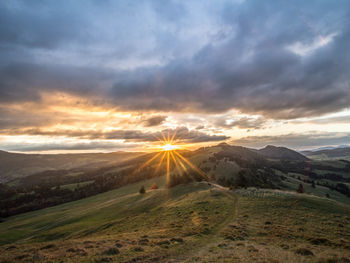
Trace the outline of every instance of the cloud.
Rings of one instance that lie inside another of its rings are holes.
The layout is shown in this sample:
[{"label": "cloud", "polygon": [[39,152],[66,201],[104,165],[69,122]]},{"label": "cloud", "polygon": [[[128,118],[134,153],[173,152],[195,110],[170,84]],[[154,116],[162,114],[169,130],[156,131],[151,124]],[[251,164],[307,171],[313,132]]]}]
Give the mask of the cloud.
[{"label": "cloud", "polygon": [[94,141],[92,142],[70,143],[47,143],[43,142],[37,143],[22,143],[21,145],[15,144],[1,144],[1,148],[7,151],[30,152],[34,151],[41,152],[49,151],[70,150],[83,150],[81,151],[90,150],[117,150],[124,149],[131,150],[134,148],[141,146],[137,144],[130,144],[110,142],[104,142],[102,141],[98,142]]},{"label": "cloud", "polygon": [[349,144],[350,142],[350,133],[330,132],[315,132],[317,131],[303,134],[293,133],[285,135],[273,136],[252,136],[244,137],[240,139],[234,140],[231,143],[248,147],[252,147],[259,148],[269,145],[282,146],[288,147],[296,149],[303,149],[322,146],[340,145]]},{"label": "cloud", "polygon": [[228,118],[228,120],[225,116],[222,118],[220,118],[216,120],[215,125],[219,127],[228,128],[237,127],[241,129],[259,129],[263,127],[266,122],[266,120],[260,117],[261,118],[256,118],[244,117],[237,119],[232,119]]},{"label": "cloud", "polygon": [[167,129],[162,131],[161,134],[165,135],[166,137],[168,133],[170,138],[174,135],[174,138],[177,138],[179,142],[194,143],[208,142],[217,141],[221,141],[229,139],[230,137],[223,135],[209,135],[203,132],[201,132],[197,130],[189,130],[188,128],[184,127],[178,127],[178,128],[171,130],[173,129]]},{"label": "cloud", "polygon": [[142,122],[144,122],[144,126],[149,127],[157,126],[161,124],[165,121],[167,117],[165,116],[154,116],[149,118],[144,121]]},{"label": "cloud", "polygon": [[[0,103],[21,103],[27,101],[41,102],[41,93],[59,91],[83,97],[97,103],[125,110],[142,111],[141,110],[215,113],[236,109],[245,113],[258,113],[270,118],[289,119],[323,114],[347,108],[350,97],[349,79],[350,73],[350,55],[348,51],[350,40],[349,18],[350,6],[349,1],[299,1],[295,2],[246,0],[242,2],[223,2],[202,4],[193,0],[180,4],[174,2],[164,5],[163,1],[145,1],[135,4],[125,1],[99,3],[92,1],[52,2],[48,3],[19,1],[1,1],[0,9]],[[305,55],[294,52],[289,47],[298,44],[311,51]],[[327,37],[327,42],[316,45],[322,39]]]},{"label": "cloud", "polygon": [[320,118],[313,119],[307,120],[296,120],[290,122],[292,123],[302,123],[321,124],[344,124],[350,124],[350,115],[346,115],[348,116],[336,116]]},{"label": "cloud", "polygon": [[170,138],[174,137],[177,141],[184,143],[195,143],[227,140],[230,137],[223,135],[211,135],[195,130],[190,130],[185,127],[179,127],[175,129],[167,129],[157,132],[145,132],[138,130],[115,130],[109,131],[83,130],[65,130],[57,129],[53,131],[49,131],[40,129],[12,129],[2,131],[7,135],[30,135],[53,136],[51,137],[60,136],[74,138],[94,140],[124,140],[127,142],[154,142],[161,141],[165,138]]}]

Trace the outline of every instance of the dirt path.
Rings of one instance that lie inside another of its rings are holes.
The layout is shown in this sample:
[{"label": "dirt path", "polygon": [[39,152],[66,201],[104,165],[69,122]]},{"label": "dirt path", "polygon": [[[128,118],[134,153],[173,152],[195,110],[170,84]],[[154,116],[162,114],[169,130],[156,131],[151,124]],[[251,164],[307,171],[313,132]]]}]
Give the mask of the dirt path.
[{"label": "dirt path", "polygon": [[220,224],[215,231],[204,238],[200,243],[205,245],[198,247],[194,247],[187,253],[179,256],[178,258],[170,262],[193,262],[195,258],[200,258],[208,251],[210,247],[216,246],[224,240],[220,235],[225,228],[237,217],[237,208],[238,198],[236,194],[226,188],[216,184],[211,184],[215,187],[223,190],[226,195],[233,199],[233,204],[234,208],[232,213],[225,219],[225,221]]}]

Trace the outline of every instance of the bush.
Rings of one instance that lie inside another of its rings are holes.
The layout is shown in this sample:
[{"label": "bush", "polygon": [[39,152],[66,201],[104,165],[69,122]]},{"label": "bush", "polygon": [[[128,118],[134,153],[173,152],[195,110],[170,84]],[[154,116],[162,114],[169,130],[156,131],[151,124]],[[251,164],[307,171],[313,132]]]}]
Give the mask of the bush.
[{"label": "bush", "polygon": [[145,194],[146,192],[145,188],[143,187],[145,186],[142,186],[139,191],[140,194]]},{"label": "bush", "polygon": [[297,191],[299,193],[304,193],[304,188],[302,184],[299,184]]},{"label": "bush", "polygon": [[304,248],[299,248],[294,252],[297,254],[303,255],[306,256],[314,256],[313,252],[308,249]]},{"label": "bush", "polygon": [[103,252],[103,255],[115,255],[119,254],[119,250],[116,248],[110,248],[106,250]]},{"label": "bush", "polygon": [[158,187],[156,183],[153,183],[152,187],[150,188],[153,190],[158,189]]}]

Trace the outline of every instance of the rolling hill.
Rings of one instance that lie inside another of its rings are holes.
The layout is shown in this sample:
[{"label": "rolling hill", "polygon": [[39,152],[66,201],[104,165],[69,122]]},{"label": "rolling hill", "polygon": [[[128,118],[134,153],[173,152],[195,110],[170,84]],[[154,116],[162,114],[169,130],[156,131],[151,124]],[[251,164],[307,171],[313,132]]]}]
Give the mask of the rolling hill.
[{"label": "rolling hill", "polygon": [[[258,150],[224,144],[216,146],[200,148],[194,151],[177,151],[189,163],[182,172],[176,163],[169,163],[170,174],[166,177],[167,161],[160,164],[161,154],[153,153],[126,156],[122,154],[119,160],[116,154],[111,154],[113,161],[101,166],[90,165],[60,170],[50,170],[19,177],[0,185],[1,202],[0,206],[3,217],[0,223],[0,262],[232,262],[260,262],[283,262],[287,260],[293,262],[350,262],[350,209],[349,204],[350,162],[343,160],[333,160],[323,161],[308,159],[289,149],[271,146]],[[145,186],[146,194],[138,193],[141,186]],[[295,192],[301,184],[304,194]],[[153,184],[157,185],[156,190],[151,189]]]},{"label": "rolling hill", "polygon": [[[273,190],[262,190],[251,188],[232,191],[216,185],[203,182],[196,182],[177,186],[170,189],[165,188],[165,177],[157,177],[81,200],[8,218],[0,224],[0,262],[226,262],[261,262],[338,262],[348,262],[350,257],[350,226],[349,207],[328,199],[293,193]],[[145,194],[138,194],[141,184],[147,189]],[[154,181],[160,187],[156,190],[149,190]]]},{"label": "rolling hill", "polygon": [[[200,148],[194,151],[177,151],[193,165],[184,167],[173,162],[169,162],[170,176],[170,185],[204,180],[214,182],[226,187],[237,188],[244,188],[251,187],[295,191],[301,187],[303,192],[321,197],[326,197],[344,203],[350,203],[350,162],[343,160],[332,160],[324,161],[310,160],[291,150],[272,146],[259,150],[225,144],[220,144],[216,146]],[[150,153],[136,156],[132,154],[133,158],[115,159],[113,164],[98,166],[86,166],[62,170],[51,170],[20,177],[0,185],[0,216],[5,217],[60,204],[88,197],[147,179],[166,175],[166,162],[159,164],[162,155],[158,153]]]},{"label": "rolling hill", "polygon": [[278,147],[270,145],[269,145],[264,148],[259,150],[258,149],[258,153],[266,157],[266,158],[284,160],[304,161],[308,161],[308,158],[301,154],[285,147]]}]

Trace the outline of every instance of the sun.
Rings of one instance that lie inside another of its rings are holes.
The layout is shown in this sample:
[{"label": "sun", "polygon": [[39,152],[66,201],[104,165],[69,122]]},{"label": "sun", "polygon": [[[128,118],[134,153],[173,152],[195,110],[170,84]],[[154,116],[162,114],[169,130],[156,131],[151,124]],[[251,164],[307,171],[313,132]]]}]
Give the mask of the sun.
[{"label": "sun", "polygon": [[178,145],[174,145],[170,143],[168,143],[160,147],[165,151],[171,151],[179,149],[179,146]]},{"label": "sun", "polygon": [[134,170],[133,175],[140,171],[147,166],[152,167],[153,163],[155,167],[154,174],[156,175],[158,171],[162,168],[166,167],[166,179],[167,185],[170,181],[172,171],[174,170],[177,176],[184,176],[186,175],[192,177],[192,173],[194,172],[207,181],[209,178],[205,173],[188,159],[182,155],[182,151],[177,150],[184,150],[186,146],[182,144],[173,144],[182,138],[176,138],[176,130],[172,132],[171,136],[169,131],[166,137],[161,131],[161,137],[155,136],[159,143],[155,145],[156,150],[152,157],[144,162],[141,166]]}]

